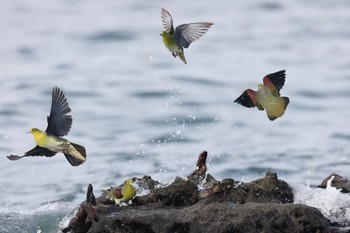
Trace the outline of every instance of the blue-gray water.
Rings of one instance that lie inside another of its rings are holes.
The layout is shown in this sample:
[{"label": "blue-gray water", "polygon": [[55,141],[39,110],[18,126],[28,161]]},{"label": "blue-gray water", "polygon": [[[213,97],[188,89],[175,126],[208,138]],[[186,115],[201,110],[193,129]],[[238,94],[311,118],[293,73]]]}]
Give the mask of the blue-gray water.
[{"label": "blue-gray water", "polygon": [[[219,179],[228,177],[248,181],[262,176],[269,170],[278,172],[279,177],[291,183],[316,185],[333,171],[350,178],[350,3],[346,1],[276,1],[238,1],[222,0],[209,2],[180,0],[171,2],[134,0],[126,1],[102,0],[27,1],[16,0],[1,2],[0,41],[0,188],[0,232],[56,232],[61,219],[84,199],[87,185],[92,182],[98,197],[102,188],[122,183],[127,177],[149,175],[163,182],[170,181],[179,175],[187,175],[194,169],[198,154],[205,149],[209,152],[209,172]],[[27,158],[14,162],[7,160],[6,155],[23,153],[35,145],[31,135],[26,133],[30,127],[46,129],[46,117],[50,111],[52,86],[59,86],[65,93],[72,110],[73,126],[67,139],[85,146],[88,153],[88,161],[80,167],[71,167],[62,155],[49,158]],[[291,99],[284,117],[271,122],[264,112],[243,107],[233,102],[247,87],[255,89],[265,75],[286,68],[287,78],[281,93]],[[175,25],[198,21],[211,21],[215,24],[204,36],[185,50],[188,66],[172,56],[163,45],[159,34],[162,28],[159,10],[163,7],[171,12]]]}]

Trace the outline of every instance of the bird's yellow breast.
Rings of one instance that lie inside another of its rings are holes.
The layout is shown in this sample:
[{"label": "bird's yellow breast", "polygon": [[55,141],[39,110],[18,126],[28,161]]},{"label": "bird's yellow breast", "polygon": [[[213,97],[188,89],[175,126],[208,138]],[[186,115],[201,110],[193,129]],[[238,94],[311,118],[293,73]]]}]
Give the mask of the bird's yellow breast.
[{"label": "bird's yellow breast", "polygon": [[257,98],[259,102],[262,106],[266,108],[267,107],[272,104],[273,104],[276,99],[268,89],[264,87],[261,88],[260,87],[257,93]]},{"label": "bird's yellow breast", "polygon": [[41,147],[44,147],[47,143],[47,137],[46,133],[37,129],[31,129],[31,131],[30,131],[34,137],[34,139],[37,145]]},{"label": "bird's yellow breast", "polygon": [[133,187],[131,183],[132,183],[132,180],[128,180],[125,184],[122,190],[123,200],[124,201],[128,201],[130,200],[135,196],[136,192],[135,188]]},{"label": "bird's yellow breast", "polygon": [[172,52],[176,52],[181,51],[181,49],[177,44],[174,38],[169,33],[165,32],[164,32],[161,34],[163,42],[165,46],[168,50]]}]

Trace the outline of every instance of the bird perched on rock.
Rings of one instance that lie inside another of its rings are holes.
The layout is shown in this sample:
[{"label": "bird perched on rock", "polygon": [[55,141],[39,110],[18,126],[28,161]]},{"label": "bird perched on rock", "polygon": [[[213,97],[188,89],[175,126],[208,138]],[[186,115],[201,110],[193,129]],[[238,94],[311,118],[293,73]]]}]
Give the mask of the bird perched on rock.
[{"label": "bird perched on rock", "polygon": [[256,91],[249,89],[245,90],[242,95],[237,98],[234,102],[236,102],[244,106],[249,108],[256,107],[260,110],[266,109],[267,114],[268,118],[272,121],[279,117],[283,115],[289,103],[289,97],[280,97],[280,90],[283,86],[285,82],[285,70],[274,73],[266,75],[263,79],[263,85],[258,83],[258,90]]},{"label": "bird perched on rock", "polygon": [[208,22],[200,22],[194,23],[184,24],[177,26],[174,30],[172,17],[168,11],[162,8],[161,13],[162,22],[165,30],[161,32],[162,39],[165,46],[172,54],[174,57],[178,56],[186,65],[187,63],[184,55],[183,48],[188,48],[190,44],[201,37],[214,23]]},{"label": "bird perched on rock", "polygon": [[109,190],[102,190],[102,191],[106,196],[106,197],[115,202],[116,205],[121,205],[122,202],[128,202],[133,199],[136,194],[136,191],[133,185],[135,179],[133,178],[126,180],[122,187],[113,187]]},{"label": "bird perched on rock", "polygon": [[58,152],[63,153],[68,161],[72,166],[77,166],[81,164],[86,161],[86,151],[84,147],[70,142],[61,136],[67,135],[70,130],[72,123],[72,118],[69,114],[71,111],[66,98],[64,94],[58,87],[54,87],[52,94],[52,99],[50,115],[47,118],[48,125],[45,132],[42,131],[36,128],[31,128],[29,132],[33,135],[37,146],[27,152],[23,156],[11,155],[6,157],[11,160],[17,160],[29,156],[43,156],[50,157],[54,156]]}]

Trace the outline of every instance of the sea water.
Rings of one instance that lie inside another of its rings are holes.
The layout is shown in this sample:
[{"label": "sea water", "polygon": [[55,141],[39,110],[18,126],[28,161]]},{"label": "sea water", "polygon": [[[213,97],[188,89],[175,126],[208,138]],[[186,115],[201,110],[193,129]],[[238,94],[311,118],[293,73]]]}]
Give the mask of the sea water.
[{"label": "sea water", "polygon": [[[0,232],[57,232],[60,226],[69,219],[78,204],[84,200],[88,184],[92,183],[96,197],[101,194],[101,189],[122,183],[127,178],[149,175],[165,184],[171,182],[177,176],[184,176],[193,171],[199,152],[208,151],[208,171],[217,179],[230,178],[246,181],[262,177],[269,171],[277,172],[279,178],[295,185],[297,202],[312,205],[322,210],[326,216],[334,200],[345,214],[328,216],[341,219],[349,215],[349,199],[333,189],[321,190],[312,188],[333,172],[350,178],[350,91],[350,3],[346,1],[242,1],[221,0],[210,2],[178,1],[174,2],[133,0],[127,1],[102,0],[46,1],[42,0],[28,1],[1,1],[0,74]],[[35,146],[32,135],[26,133],[32,126],[44,130],[47,126],[46,117],[50,112],[51,94],[53,86],[59,86],[64,92],[72,109],[73,125],[67,139],[87,147],[87,162],[78,167],[71,167],[62,154],[49,158],[38,157],[26,158],[13,162],[5,157],[10,154],[21,155]],[[264,75],[286,69],[286,82],[280,93],[290,98],[290,103],[283,117],[271,122],[265,112],[244,107],[232,102],[247,88],[256,89]],[[215,23],[205,35],[185,50],[188,66],[173,58],[163,45],[159,34],[162,29],[160,11],[163,6],[172,14],[175,26],[183,23],[209,21]],[[321,198],[322,204],[313,204],[311,200]]]}]

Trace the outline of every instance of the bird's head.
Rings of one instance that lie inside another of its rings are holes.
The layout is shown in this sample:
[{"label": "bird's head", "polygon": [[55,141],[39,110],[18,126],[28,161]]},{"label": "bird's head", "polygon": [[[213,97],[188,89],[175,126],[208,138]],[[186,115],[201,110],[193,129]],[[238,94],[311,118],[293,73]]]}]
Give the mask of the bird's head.
[{"label": "bird's head", "polygon": [[262,89],[263,87],[263,85],[262,84],[258,84],[258,89]]},{"label": "bird's head", "polygon": [[165,34],[165,31],[161,31],[159,35],[162,36]]},{"label": "bird's head", "polygon": [[30,128],[29,132],[27,133],[30,133],[34,135],[35,134],[41,132],[39,129],[35,128]]},{"label": "bird's head", "polygon": [[131,178],[127,180],[126,183],[131,184],[135,182],[136,180],[136,178]]},{"label": "bird's head", "polygon": [[41,137],[42,139],[43,132],[40,130],[36,128],[31,128],[29,132],[27,133],[31,133],[34,137],[35,140],[38,145],[39,145],[40,141]]}]

